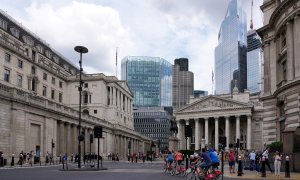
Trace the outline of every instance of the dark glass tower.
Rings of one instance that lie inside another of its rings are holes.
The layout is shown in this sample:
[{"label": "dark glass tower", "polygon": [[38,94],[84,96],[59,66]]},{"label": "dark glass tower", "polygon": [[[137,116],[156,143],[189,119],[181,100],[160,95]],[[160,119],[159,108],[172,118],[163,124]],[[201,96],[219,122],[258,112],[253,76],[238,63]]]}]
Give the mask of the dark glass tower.
[{"label": "dark glass tower", "polygon": [[231,0],[228,7],[225,17],[221,25],[218,37],[218,45],[215,49],[215,90],[216,94],[227,94],[232,92],[234,86],[236,85],[240,92],[243,92],[247,87],[247,38],[247,31],[246,14],[241,5],[240,0]]},{"label": "dark glass tower", "polygon": [[247,84],[247,88],[250,92],[251,93],[257,93],[262,91],[262,44],[261,39],[257,33],[256,30],[251,30],[248,32],[247,39]]},{"label": "dark glass tower", "polygon": [[122,59],[121,70],[121,79],[127,81],[129,86],[132,91],[134,95],[134,107],[147,107],[168,106],[172,106],[172,66],[169,62],[162,58],[158,57],[132,56],[128,56]]}]

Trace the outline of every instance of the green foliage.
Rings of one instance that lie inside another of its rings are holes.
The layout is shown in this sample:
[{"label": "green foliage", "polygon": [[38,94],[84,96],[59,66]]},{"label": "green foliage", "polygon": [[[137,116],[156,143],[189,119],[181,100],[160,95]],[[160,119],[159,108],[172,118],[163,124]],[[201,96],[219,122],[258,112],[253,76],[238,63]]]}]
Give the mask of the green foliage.
[{"label": "green foliage", "polygon": [[274,142],[272,143],[268,145],[267,145],[270,149],[271,152],[280,151],[278,152],[283,152],[283,143],[281,142]]}]

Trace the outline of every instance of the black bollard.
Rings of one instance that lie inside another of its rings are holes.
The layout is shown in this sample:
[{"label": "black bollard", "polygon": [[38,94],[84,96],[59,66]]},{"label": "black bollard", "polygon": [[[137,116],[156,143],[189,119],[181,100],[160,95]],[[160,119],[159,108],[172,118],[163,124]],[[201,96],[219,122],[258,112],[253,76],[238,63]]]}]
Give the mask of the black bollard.
[{"label": "black bollard", "polygon": [[14,154],[12,154],[11,165],[12,168],[14,165]]},{"label": "black bollard", "polygon": [[265,162],[265,157],[262,157],[262,161],[261,172],[261,177],[266,177],[266,173]]},{"label": "black bollard", "polygon": [[285,171],[285,178],[290,178],[290,173],[289,160],[289,156],[286,156],[286,160]]},{"label": "black bollard", "polygon": [[243,168],[242,167],[242,162],[240,154],[238,157],[238,171],[237,176],[242,176],[243,172],[242,173]]}]

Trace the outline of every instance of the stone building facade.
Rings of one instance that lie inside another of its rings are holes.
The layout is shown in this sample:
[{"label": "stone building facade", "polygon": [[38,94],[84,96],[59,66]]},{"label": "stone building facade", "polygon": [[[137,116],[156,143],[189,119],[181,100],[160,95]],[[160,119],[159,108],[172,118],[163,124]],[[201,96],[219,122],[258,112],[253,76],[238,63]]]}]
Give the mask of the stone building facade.
[{"label": "stone building facade", "polygon": [[[52,48],[46,43],[17,22],[3,11],[0,11],[0,72],[1,76],[0,81],[0,150],[9,161],[12,154],[18,154],[22,151],[27,152],[40,148],[40,156],[43,158],[47,152],[51,153],[53,150],[54,157],[64,153],[72,154],[76,154],[78,149],[78,138],[79,94],[78,90],[79,82],[79,69]],[[119,80],[115,77],[102,74],[84,74],[83,79],[84,83],[82,97],[82,130],[85,134],[85,138],[83,143],[81,152],[96,152],[97,147],[95,141],[90,150],[90,134],[93,134],[94,125],[99,125],[103,127],[103,138],[100,139],[100,152],[103,157],[110,153],[118,153],[120,158],[126,157],[128,150],[128,142],[131,141],[131,152],[137,151],[144,152],[150,147],[151,139],[140,134],[134,131],[132,104],[133,96],[126,82]],[[51,148],[54,141],[55,147]]]},{"label": "stone building facade", "polygon": [[283,142],[283,151],[288,154],[295,153],[295,157],[293,159],[295,163],[294,166],[299,172],[300,168],[300,111],[300,49],[300,0],[264,0],[261,8],[264,14],[264,26],[258,30],[258,32],[262,38],[263,42],[264,60],[264,93],[262,99],[264,106],[264,114],[263,135],[267,144],[275,141],[279,141]]},{"label": "stone building facade", "polygon": [[[235,143],[240,139],[241,148],[260,150],[263,150],[262,127],[263,107],[258,96],[250,96],[250,92],[239,93],[235,86],[233,94],[221,95],[210,95],[205,97],[195,98],[191,99],[189,104],[179,110],[175,113],[178,129],[179,149],[191,148],[197,150],[206,147],[219,149],[219,137],[227,137],[226,148],[235,147]],[[193,133],[192,138],[185,139],[185,125],[192,125]]]}]

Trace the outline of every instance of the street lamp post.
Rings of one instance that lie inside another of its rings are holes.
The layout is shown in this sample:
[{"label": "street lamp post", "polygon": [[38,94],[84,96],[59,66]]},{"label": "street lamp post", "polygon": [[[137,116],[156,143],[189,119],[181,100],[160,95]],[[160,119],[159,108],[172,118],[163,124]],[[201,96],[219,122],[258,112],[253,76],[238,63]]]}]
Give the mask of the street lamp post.
[{"label": "street lamp post", "polygon": [[82,73],[83,69],[82,68],[82,54],[88,52],[88,49],[86,47],[82,46],[77,46],[73,49],[77,52],[80,53],[80,58],[79,62],[80,68],[80,78],[78,90],[79,92],[79,124],[78,135],[79,133],[78,140],[78,168],[81,168],[81,142],[84,138],[84,136],[81,132],[81,103],[82,85],[83,84],[82,77]]}]

